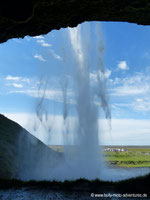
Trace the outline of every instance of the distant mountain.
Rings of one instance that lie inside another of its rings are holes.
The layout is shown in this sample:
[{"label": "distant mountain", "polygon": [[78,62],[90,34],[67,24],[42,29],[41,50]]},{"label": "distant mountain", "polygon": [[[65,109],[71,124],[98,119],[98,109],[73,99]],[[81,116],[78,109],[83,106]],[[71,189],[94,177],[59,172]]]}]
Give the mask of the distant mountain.
[{"label": "distant mountain", "polygon": [[60,162],[62,158],[63,157],[61,153],[56,152],[49,148],[43,143],[32,135],[18,124],[15,122],[11,120],[0,114],[0,179],[3,178],[9,179],[10,178],[30,179],[47,179],[49,175],[49,172],[53,172],[52,171]]}]

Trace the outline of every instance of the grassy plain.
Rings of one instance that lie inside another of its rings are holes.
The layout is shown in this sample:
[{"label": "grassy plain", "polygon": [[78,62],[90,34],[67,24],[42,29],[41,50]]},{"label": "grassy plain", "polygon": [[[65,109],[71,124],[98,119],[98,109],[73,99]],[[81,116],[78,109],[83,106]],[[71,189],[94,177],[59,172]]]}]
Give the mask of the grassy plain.
[{"label": "grassy plain", "polygon": [[[103,151],[104,158],[109,167],[110,166],[129,168],[134,167],[132,168],[141,167],[150,167],[150,147],[148,146],[125,146],[127,147],[121,146],[117,146],[115,147],[110,147],[108,148],[115,149],[121,148],[125,150],[126,151],[121,152],[107,151]],[[60,152],[64,152],[64,146],[57,145],[55,146],[49,146],[54,150]],[[71,146],[69,147],[71,151],[76,151],[77,147],[73,146]],[[103,147],[103,150],[107,148],[109,147]]]},{"label": "grassy plain", "polygon": [[109,166],[113,166],[124,167],[128,168],[135,167],[150,167],[150,148],[143,148],[138,147],[134,148],[135,147],[129,148],[128,147],[123,149],[127,150],[123,152],[104,152],[104,157]]}]

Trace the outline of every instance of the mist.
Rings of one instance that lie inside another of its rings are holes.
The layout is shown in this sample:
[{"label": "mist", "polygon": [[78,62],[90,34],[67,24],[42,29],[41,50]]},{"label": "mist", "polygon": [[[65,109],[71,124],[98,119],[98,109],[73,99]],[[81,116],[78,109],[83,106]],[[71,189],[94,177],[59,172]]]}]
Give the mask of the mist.
[{"label": "mist", "polygon": [[[102,37],[101,26],[99,22],[95,29],[95,35],[97,39],[95,44],[92,44],[90,32],[91,32],[91,27],[87,22],[85,24],[79,25],[75,28],[69,28],[65,31],[65,35],[67,42],[67,46],[64,46],[63,51],[63,61],[65,64],[63,75],[60,79],[62,94],[62,117],[63,117],[61,126],[59,125],[62,137],[60,138],[65,146],[63,159],[57,163],[59,164],[53,168],[48,166],[53,163],[56,158],[45,156],[37,161],[36,168],[44,172],[43,178],[60,180],[84,178],[92,179],[99,178],[101,169],[103,165],[103,161],[100,148],[99,136],[100,131],[98,121],[101,111],[105,113],[106,118],[110,121],[111,117],[106,95],[106,90],[104,74],[105,70],[103,62],[104,45]],[[43,76],[40,84],[38,90],[41,96],[36,105],[36,118],[33,128],[36,136],[42,140],[44,137],[45,143],[50,144],[52,135],[55,135],[54,123],[57,127],[57,121],[53,118],[49,118],[49,108],[46,93],[49,86],[49,78],[47,73],[46,76]],[[94,72],[96,77],[96,81],[94,87],[91,81],[91,59],[95,59],[94,64],[95,62]],[[70,110],[70,104],[73,104],[74,120],[70,120],[72,114]],[[73,102],[70,98],[69,93],[70,83],[72,87],[71,91],[73,95]],[[94,57],[91,56],[91,49],[95,48],[96,53]],[[38,174],[37,172],[37,179],[42,179],[42,173]],[[69,145],[73,145],[75,148],[73,151]],[[40,138],[36,133],[41,131]],[[31,154],[34,154],[35,152],[31,150]],[[34,180],[36,176],[34,172]],[[46,151],[45,155],[47,155]]]}]

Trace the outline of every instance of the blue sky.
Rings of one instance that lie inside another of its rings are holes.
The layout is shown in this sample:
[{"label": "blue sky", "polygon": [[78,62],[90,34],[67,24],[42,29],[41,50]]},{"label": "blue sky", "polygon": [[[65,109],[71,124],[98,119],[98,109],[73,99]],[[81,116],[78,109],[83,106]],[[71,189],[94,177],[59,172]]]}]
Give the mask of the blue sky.
[{"label": "blue sky", "polygon": [[[105,46],[104,57],[105,72],[103,74],[106,80],[107,87],[108,101],[111,109],[112,121],[112,129],[110,132],[105,121],[103,122],[102,127],[104,133],[103,138],[104,144],[135,144],[148,145],[150,138],[150,71],[150,26],[141,26],[134,24],[113,22],[102,22],[101,26],[103,34],[103,38]],[[67,37],[67,29],[62,29],[58,31],[55,30],[44,36],[30,37],[26,37],[23,39],[13,39],[0,45],[0,82],[1,86],[0,91],[0,112],[21,124],[31,132],[45,142],[44,137],[34,132],[29,119],[33,117],[37,103],[42,94],[43,88],[48,84],[45,102],[47,106],[49,115],[54,117],[56,126],[53,132],[61,132],[62,123],[60,119],[63,107],[62,100],[62,87],[65,71],[71,61],[69,53],[69,43]],[[95,55],[94,44],[97,42],[95,38],[95,28],[96,22],[91,22],[89,26],[91,26],[91,32],[90,41],[92,50],[90,51],[93,58]],[[96,78],[94,66],[95,62],[91,60],[90,79],[93,84]],[[71,83],[70,84],[68,94],[70,101],[69,105],[72,110],[74,98]],[[61,138],[59,135],[52,138],[53,143],[61,143]],[[41,86],[40,82],[42,82],[42,89],[38,90],[39,86]],[[71,69],[67,71],[69,77]],[[55,130],[57,128],[60,130]]]}]

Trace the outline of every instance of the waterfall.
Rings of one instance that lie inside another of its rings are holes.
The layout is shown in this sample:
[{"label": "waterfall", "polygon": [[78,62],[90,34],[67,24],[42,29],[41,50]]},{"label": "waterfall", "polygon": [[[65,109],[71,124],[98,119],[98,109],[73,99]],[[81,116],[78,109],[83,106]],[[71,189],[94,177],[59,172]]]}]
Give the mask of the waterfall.
[{"label": "waterfall", "polygon": [[[105,91],[106,91],[104,75],[105,71],[103,63],[103,55],[104,47],[102,38],[101,33],[101,28],[99,27],[96,28],[96,32],[97,38],[95,50],[97,51],[97,55],[92,58],[90,54],[90,28],[88,24],[78,25],[76,28],[68,28],[68,38],[70,45],[69,57],[71,57],[71,64],[68,66],[72,68],[71,81],[73,82],[74,102],[75,111],[76,111],[74,126],[74,149],[71,150],[71,147],[65,147],[65,160],[60,169],[60,167],[57,169],[54,178],[69,179],[86,178],[91,179],[100,178],[101,167],[103,162],[102,159],[99,139],[99,135],[100,131],[98,127],[98,121],[100,112],[103,108],[106,118],[110,119],[110,112],[107,100]],[[67,125],[67,117],[69,120],[69,116],[67,106],[67,89],[66,78],[64,77],[63,97],[64,101],[63,113],[64,123],[64,141],[66,140],[67,136],[71,131]],[[97,62],[95,73],[95,78],[94,89],[91,80],[91,69],[91,59],[96,59],[95,63]],[[59,169],[61,171],[58,173]],[[65,144],[68,142],[64,142]]]}]

